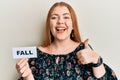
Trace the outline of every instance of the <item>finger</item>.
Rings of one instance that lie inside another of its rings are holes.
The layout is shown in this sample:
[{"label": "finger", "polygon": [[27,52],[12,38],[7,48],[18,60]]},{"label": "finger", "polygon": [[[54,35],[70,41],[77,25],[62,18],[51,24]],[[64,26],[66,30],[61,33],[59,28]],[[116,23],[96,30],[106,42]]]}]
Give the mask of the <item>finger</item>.
[{"label": "finger", "polygon": [[82,55],[81,51],[80,51],[76,53],[78,59],[82,57],[81,53]]},{"label": "finger", "polygon": [[32,73],[31,69],[29,68],[27,68],[22,75],[22,77],[26,77]]},{"label": "finger", "polygon": [[77,58],[80,59],[82,57],[79,53],[79,55],[77,55]]},{"label": "finger", "polygon": [[20,64],[20,68],[24,67],[28,62],[27,58],[26,60],[25,58],[24,61]]},{"label": "finger", "polygon": [[28,60],[26,57],[25,59],[24,59],[19,63],[17,64],[19,64],[18,67],[20,70],[22,68],[27,64]]},{"label": "finger", "polygon": [[18,65],[19,65],[26,59],[24,58],[23,58],[19,60],[17,64]]},{"label": "finger", "polygon": [[85,60],[83,58],[79,58],[78,60],[80,64],[85,64]]},{"label": "finger", "polygon": [[28,60],[27,58],[23,58],[19,60],[17,64],[18,65],[19,65],[25,60],[29,61]]},{"label": "finger", "polygon": [[83,64],[87,64],[85,59],[84,58],[80,58],[79,60],[81,63],[81,64],[85,65]]},{"label": "finger", "polygon": [[24,65],[24,67],[20,69],[20,74],[23,74],[27,68],[30,68],[26,65],[28,64]]},{"label": "finger", "polygon": [[77,64],[81,64],[81,61],[80,60],[76,61],[79,63]]},{"label": "finger", "polygon": [[23,58],[19,60],[16,64],[16,69],[19,70],[20,66],[20,65],[24,60],[26,58]]},{"label": "finger", "polygon": [[89,43],[88,45],[89,39],[86,39],[84,42],[85,48],[89,48]]}]

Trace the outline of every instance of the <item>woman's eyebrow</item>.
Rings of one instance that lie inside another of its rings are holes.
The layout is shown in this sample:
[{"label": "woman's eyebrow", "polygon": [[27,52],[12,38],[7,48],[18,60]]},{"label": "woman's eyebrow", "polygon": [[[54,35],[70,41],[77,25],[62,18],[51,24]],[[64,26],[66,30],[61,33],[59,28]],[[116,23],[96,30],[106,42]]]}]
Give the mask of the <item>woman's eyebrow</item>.
[{"label": "woman's eyebrow", "polygon": [[[51,16],[55,15],[56,16],[60,15],[55,13],[53,14],[51,14]],[[63,15],[70,15],[70,13],[63,13]]]},{"label": "woman's eyebrow", "polygon": [[70,15],[70,13],[65,13],[62,15]]},{"label": "woman's eyebrow", "polygon": [[55,16],[53,15],[57,16],[59,15],[55,13],[50,15],[53,16]]}]

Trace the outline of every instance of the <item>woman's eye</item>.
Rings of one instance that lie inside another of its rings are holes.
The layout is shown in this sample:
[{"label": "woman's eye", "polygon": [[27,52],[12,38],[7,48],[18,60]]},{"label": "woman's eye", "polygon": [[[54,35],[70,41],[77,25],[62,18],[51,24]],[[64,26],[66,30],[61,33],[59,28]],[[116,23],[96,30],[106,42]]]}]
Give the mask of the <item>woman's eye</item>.
[{"label": "woman's eye", "polygon": [[51,19],[55,19],[58,18],[54,16],[52,17],[51,18]]},{"label": "woman's eye", "polygon": [[66,16],[65,15],[64,19],[70,19],[70,17]]}]

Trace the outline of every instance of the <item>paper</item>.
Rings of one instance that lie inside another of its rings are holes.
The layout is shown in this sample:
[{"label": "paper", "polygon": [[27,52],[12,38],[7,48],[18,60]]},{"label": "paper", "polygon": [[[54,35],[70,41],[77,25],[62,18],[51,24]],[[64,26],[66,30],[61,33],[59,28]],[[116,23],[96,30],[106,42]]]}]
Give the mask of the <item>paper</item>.
[{"label": "paper", "polygon": [[37,57],[37,53],[36,49],[37,51],[36,47],[17,47],[12,49],[13,57],[14,59],[25,58],[36,58]]}]

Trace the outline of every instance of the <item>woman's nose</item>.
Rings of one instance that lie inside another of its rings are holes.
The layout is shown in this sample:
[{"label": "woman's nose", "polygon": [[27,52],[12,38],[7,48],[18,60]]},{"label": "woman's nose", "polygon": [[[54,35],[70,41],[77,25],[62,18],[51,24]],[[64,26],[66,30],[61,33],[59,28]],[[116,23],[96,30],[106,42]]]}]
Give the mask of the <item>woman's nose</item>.
[{"label": "woman's nose", "polygon": [[58,20],[58,24],[63,24],[64,22],[63,18],[59,18]]}]

